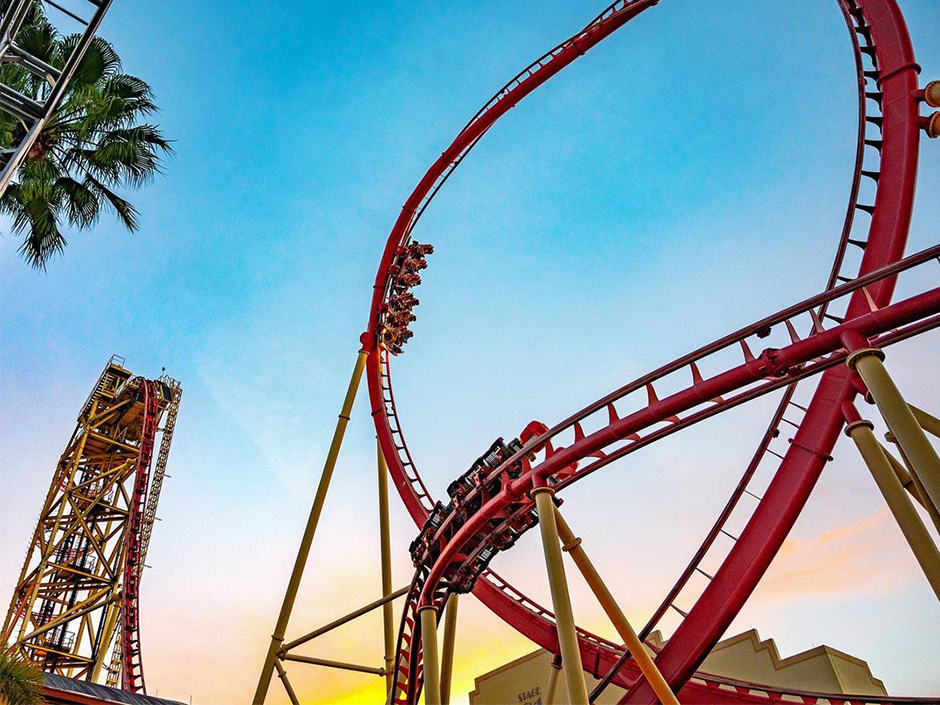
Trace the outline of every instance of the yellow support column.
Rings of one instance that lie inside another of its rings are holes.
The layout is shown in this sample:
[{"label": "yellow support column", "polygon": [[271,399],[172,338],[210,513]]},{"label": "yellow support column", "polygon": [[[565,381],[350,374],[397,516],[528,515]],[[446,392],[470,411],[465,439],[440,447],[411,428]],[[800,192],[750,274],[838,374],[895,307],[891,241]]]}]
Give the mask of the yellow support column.
[{"label": "yellow support column", "polygon": [[940,420],[928,413],[909,404],[910,409],[919,425],[927,432],[940,439]]},{"label": "yellow support column", "polygon": [[[109,600],[110,603],[106,609],[106,617],[104,627],[101,632],[101,642],[104,644],[110,644],[117,624],[118,617],[120,612],[119,601],[119,593],[115,592]],[[104,664],[106,649],[101,649],[92,667],[92,671],[90,681],[97,682]]]},{"label": "yellow support column", "polygon": [[421,641],[423,653],[424,675],[425,705],[442,705],[441,695],[440,664],[437,636],[437,615],[434,607],[430,606],[419,609],[421,624]]},{"label": "yellow support column", "polygon": [[[382,596],[386,597],[392,593],[392,575],[389,518],[388,479],[387,465],[381,447],[377,442],[378,487],[381,555],[381,570]],[[395,631],[393,606],[391,602],[387,602],[383,607],[384,659],[384,666],[386,673],[386,684],[387,702],[391,701],[391,691],[394,685]]]},{"label": "yellow support column", "polygon": [[848,366],[856,370],[865,383],[888,426],[896,438],[900,447],[910,462],[913,473],[925,490],[926,496],[935,507],[940,507],[940,459],[927,438],[922,427],[917,421],[911,409],[905,401],[882,363],[883,353],[876,348],[863,348],[852,353],[847,360]]},{"label": "yellow support column", "polygon": [[556,623],[559,646],[563,661],[563,665],[569,700],[571,705],[588,705],[588,697],[582,669],[578,641],[569,592],[566,580],[553,500],[554,491],[548,487],[537,487],[531,491],[536,503]]},{"label": "yellow support column", "polygon": [[441,658],[441,668],[440,685],[442,705],[449,705],[453,670],[454,655],[457,621],[458,595],[454,593],[449,596],[445,610],[445,622],[442,653]]},{"label": "yellow support column", "polygon": [[[911,472],[910,464],[900,447],[898,450],[901,456],[903,463],[896,458],[888,449],[882,446],[884,452],[897,475],[902,485],[924,508],[939,533],[940,531],[940,511],[933,505],[916,475]],[[896,439],[890,431],[884,435],[886,440],[897,445]]]},{"label": "yellow support column", "polygon": [[559,534],[563,544],[563,549],[569,553],[600,604],[634,659],[659,700],[663,705],[679,705],[678,701],[653,660],[642,644],[637,635],[604,582],[581,546],[581,540],[575,536],[556,507],[555,516]]},{"label": "yellow support column", "polygon": [[292,705],[300,705],[300,703],[287,676],[286,671],[280,661],[276,659],[275,664],[278,676],[281,680],[289,699],[290,699]]},{"label": "yellow support column", "polygon": [[547,686],[545,700],[545,705],[555,705],[555,701],[559,674],[562,667],[560,661],[557,656],[553,658],[550,668],[548,685]]},{"label": "yellow support column", "polygon": [[866,420],[856,420],[846,426],[845,432],[852,438],[876,482],[908,543],[936,595],[940,600],[940,554],[902,486],[877,440],[872,432],[873,424]]},{"label": "yellow support column", "polygon": [[276,664],[278,652],[283,642],[286,630],[321,512],[355,399],[368,353],[360,349],[346,394],[310,513],[271,640],[256,690],[252,701],[253,705],[263,705]]}]

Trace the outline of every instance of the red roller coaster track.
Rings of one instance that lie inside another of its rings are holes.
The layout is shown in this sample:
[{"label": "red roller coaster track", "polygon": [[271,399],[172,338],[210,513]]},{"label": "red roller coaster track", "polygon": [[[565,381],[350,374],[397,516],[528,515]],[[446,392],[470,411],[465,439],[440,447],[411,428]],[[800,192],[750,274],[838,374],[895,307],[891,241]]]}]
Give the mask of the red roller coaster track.
[{"label": "red roller coaster track", "polygon": [[121,666],[121,684],[123,689],[132,692],[146,692],[141,655],[139,631],[139,591],[142,557],[142,535],[144,519],[144,510],[159,414],[157,382],[140,378],[140,388],[144,406],[139,456],[135,476],[134,486],[126,532],[126,556],[123,569],[123,579],[120,645],[122,655]]},{"label": "red roller coaster track", "polygon": [[[904,20],[895,0],[837,0],[844,14],[856,60],[859,100],[857,155],[846,217],[826,291],[683,357],[602,398],[529,442],[490,474],[499,490],[488,495],[483,485],[478,510],[458,526],[450,514],[434,535],[439,551],[426,555],[416,574],[403,614],[396,659],[396,702],[414,703],[420,693],[422,677],[417,610],[422,604],[440,607],[453,588],[454,577],[469,572],[496,538],[532,514],[531,487],[548,483],[558,490],[642,446],[767,392],[785,387],[780,405],[737,487],[699,549],[641,633],[646,638],[670,608],[683,616],[679,627],[658,654],[656,663],[680,698],[695,702],[766,702],[790,695],[811,703],[825,694],[779,690],[694,672],[730,624],[763,575],[801,511],[831,453],[843,424],[842,405],[856,396],[860,387],[843,361],[859,339],[882,347],[940,325],[940,288],[891,304],[897,274],[940,256],[940,247],[902,260],[913,204],[919,133],[925,122],[918,112],[917,67]],[[485,131],[529,93],[659,0],[623,0],[614,3],[584,28],[526,67],[490,99],[428,170],[405,203],[387,242],[376,279],[364,346],[369,353],[366,370],[375,427],[398,493],[419,528],[435,507],[405,443],[391,387],[389,354],[378,345],[381,314],[390,299],[393,261],[433,197]],[[474,594],[505,621],[545,649],[558,650],[554,616],[487,569],[475,583]],[[583,668],[629,690],[621,702],[654,703],[655,695],[621,646],[578,629]],[[714,576],[703,572],[700,564],[742,498],[758,464],[770,453],[780,459],[773,479]],[[706,588],[690,608],[677,607],[675,600],[696,570],[709,580]],[[796,382],[815,373],[821,375],[812,401],[805,408],[792,401]],[[681,371],[691,381],[660,400],[653,383]],[[784,421],[797,430],[784,454],[769,448]],[[843,273],[844,255],[849,246],[863,249],[858,273]],[[860,179],[870,178],[877,189],[873,204],[858,202]],[[857,212],[871,216],[866,237],[851,237]],[[778,348],[762,347],[772,328],[786,337]],[[727,350],[738,347],[742,363],[728,365]],[[827,312],[836,301],[847,306],[839,317]],[[522,475],[511,479],[506,470],[521,461]],[[892,702],[898,699],[863,697],[863,702]]]}]

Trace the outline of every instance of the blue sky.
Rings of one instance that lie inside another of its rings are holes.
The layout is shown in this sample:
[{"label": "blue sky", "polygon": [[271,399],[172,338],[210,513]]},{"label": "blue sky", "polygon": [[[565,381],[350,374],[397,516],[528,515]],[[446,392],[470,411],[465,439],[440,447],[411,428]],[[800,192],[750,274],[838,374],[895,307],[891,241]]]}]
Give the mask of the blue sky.
[{"label": "blue sky", "polygon": [[[105,217],[93,233],[69,233],[69,249],[40,275],[17,258],[15,237],[0,238],[0,383],[2,390],[3,506],[0,593],[9,593],[51,472],[90,386],[111,353],[124,355],[133,371],[155,377],[163,366],[184,385],[183,406],[144,591],[144,637],[149,683],[163,694],[209,704],[245,699],[264,648],[365,320],[374,272],[386,235],[410,189],[477,108],[518,69],[598,14],[593,3],[233,3],[116,1],[102,32],[118,46],[127,70],[151,82],[162,108],[159,121],[177,148],[163,175],[131,199],[141,209],[141,232],[130,236]],[[854,149],[854,67],[836,2],[757,3],[668,1],[645,13],[511,111],[468,157],[426,214],[415,236],[436,246],[424,279],[415,337],[396,365],[396,392],[412,451],[436,495],[497,435],[512,436],[533,417],[552,423],[608,390],[720,335],[821,289],[842,223]],[[734,628],[753,626],[778,640],[784,655],[825,642],[867,659],[892,693],[936,693],[940,614],[862,465],[844,441],[781,557]],[[634,620],[642,622],[687,559],[743,468],[773,406],[768,400],[674,438],[571,489],[567,509]],[[362,402],[348,437],[294,623],[297,632],[373,598],[377,591],[373,440]],[[466,694],[473,676],[524,652],[527,643],[480,609],[469,608],[457,686]],[[937,143],[924,143],[911,252],[936,243],[940,209]],[[913,363],[937,352],[937,333],[890,352],[900,382],[919,405],[936,408],[938,379]],[[934,0],[903,0],[925,80],[940,76],[940,10]],[[496,566],[547,603],[537,545],[528,537]],[[354,698],[364,677],[316,673],[318,691]],[[408,578],[404,550],[415,531],[396,506],[397,583]],[[629,510],[651,527],[643,547],[623,535],[618,519]],[[601,614],[579,587],[575,606],[583,624],[605,631]],[[355,651],[377,637],[362,659],[379,660],[378,635],[365,632],[334,646]]]}]

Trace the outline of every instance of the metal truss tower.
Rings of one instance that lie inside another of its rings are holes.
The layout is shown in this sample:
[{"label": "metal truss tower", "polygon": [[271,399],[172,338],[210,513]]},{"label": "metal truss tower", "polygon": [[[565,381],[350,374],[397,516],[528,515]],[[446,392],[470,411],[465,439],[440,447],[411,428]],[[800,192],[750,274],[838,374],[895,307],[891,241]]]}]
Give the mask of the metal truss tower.
[{"label": "metal truss tower", "polygon": [[58,462],[3,625],[2,637],[8,651],[18,652],[47,672],[97,682],[104,669],[108,670],[108,680],[131,692],[145,692],[139,633],[139,585],[163,480],[181,396],[180,383],[164,375],[155,381],[133,375],[116,355],[109,360],[80,411],[76,428]]},{"label": "metal truss tower", "polygon": [[44,88],[38,95],[28,96],[4,82],[5,75],[0,71],[0,108],[16,117],[22,125],[22,135],[12,148],[0,151],[0,196],[4,193],[32,147],[64,98],[73,77],[113,0],[87,0],[75,11],[49,0],[45,4],[57,12],[58,16],[75,22],[82,27],[71,53],[60,68],[53,67],[31,54],[17,43],[17,38],[39,0],[9,0],[0,21],[0,65],[20,65],[44,83]]}]

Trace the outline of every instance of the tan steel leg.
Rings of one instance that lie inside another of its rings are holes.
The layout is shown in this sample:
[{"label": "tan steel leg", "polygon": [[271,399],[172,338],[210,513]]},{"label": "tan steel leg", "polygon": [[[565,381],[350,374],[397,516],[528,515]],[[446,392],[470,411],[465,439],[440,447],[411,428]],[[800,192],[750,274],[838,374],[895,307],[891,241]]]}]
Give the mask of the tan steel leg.
[{"label": "tan steel leg", "polygon": [[442,705],[440,681],[440,664],[437,635],[437,619],[436,610],[432,607],[424,607],[419,610],[421,623],[421,642],[423,650],[425,705]]},{"label": "tan steel leg", "polygon": [[[120,611],[119,602],[119,593],[115,592],[106,609],[106,615],[105,626],[101,633],[101,644],[110,644],[116,627]],[[91,682],[97,682],[104,664],[105,653],[105,649],[101,649],[95,662],[92,669]]]},{"label": "tan steel leg", "polygon": [[[379,444],[377,442],[378,487],[381,555],[381,576],[383,597],[387,596],[392,593],[392,576],[389,519],[388,477],[386,460]],[[384,660],[384,665],[386,672],[386,685],[387,699],[390,703],[392,695],[391,690],[394,684],[395,631],[393,605],[390,601],[383,606]]]},{"label": "tan steel leg", "polygon": [[883,495],[910,547],[935,593],[940,600],[940,554],[886,457],[872,431],[873,426],[870,421],[860,420],[846,425],[846,433],[852,438]]},{"label": "tan steel leg", "polygon": [[910,462],[913,473],[924,488],[926,496],[935,507],[940,507],[940,460],[910,408],[904,400],[882,363],[883,353],[878,349],[866,348],[852,353],[846,363],[856,370],[864,381],[887,424]]},{"label": "tan steel leg", "polygon": [[448,599],[445,611],[445,622],[441,660],[441,673],[440,684],[442,705],[449,705],[453,670],[454,655],[457,620],[458,594],[451,594]]},{"label": "tan steel leg", "polygon": [[556,705],[555,701],[559,674],[561,670],[561,665],[560,660],[556,657],[553,658],[550,668],[548,685],[547,686],[545,700],[545,705]]},{"label": "tan steel leg", "polygon": [[282,682],[292,705],[300,705],[300,703],[287,676],[286,670],[284,669],[279,660],[275,660],[275,665],[278,675]]},{"label": "tan steel leg", "polygon": [[600,604],[637,663],[660,702],[666,705],[679,705],[678,701],[653,660],[640,641],[637,635],[590,560],[581,546],[581,540],[575,536],[556,507],[556,518],[559,534],[563,543],[564,550],[568,551]]},{"label": "tan steel leg", "polygon": [[588,705],[588,697],[582,669],[577,635],[560,546],[552,490],[547,487],[538,487],[532,491],[537,507],[542,540],[555,616],[559,645],[562,656],[564,672],[569,698],[571,705]]},{"label": "tan steel leg", "polygon": [[[903,462],[903,464],[894,457],[892,453],[885,451],[888,458],[897,471],[897,465],[901,465],[909,478],[913,486],[918,500],[930,517],[938,532],[940,532],[940,510],[931,501],[919,479],[911,470],[910,461],[897,443],[897,440],[890,431],[885,434],[885,438],[896,446]],[[904,485],[903,479],[901,484]]]},{"label": "tan steel leg", "polygon": [[917,421],[924,430],[940,439],[940,420],[928,413],[911,405],[909,405],[914,416]]},{"label": "tan steel leg", "polygon": [[304,570],[335,465],[344,436],[349,417],[358,389],[368,353],[360,350],[357,357],[354,369],[334,433],[331,444],[291,575],[254,696],[252,701],[253,705],[263,705],[275,667],[278,652],[281,647]]}]

